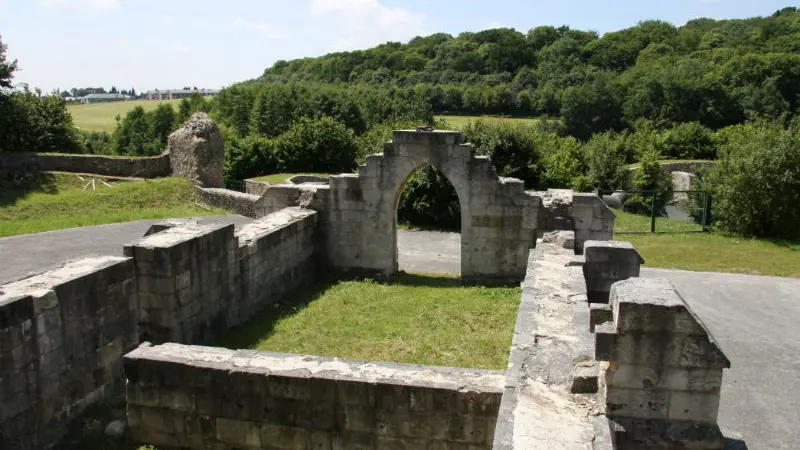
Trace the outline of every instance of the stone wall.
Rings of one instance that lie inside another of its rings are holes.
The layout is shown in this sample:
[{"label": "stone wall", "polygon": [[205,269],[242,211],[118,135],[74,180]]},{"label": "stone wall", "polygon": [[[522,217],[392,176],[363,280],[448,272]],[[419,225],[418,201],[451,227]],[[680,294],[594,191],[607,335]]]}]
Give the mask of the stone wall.
[{"label": "stone wall", "polygon": [[609,361],[605,373],[606,402],[608,415],[619,425],[617,440],[620,449],[661,448],[723,449],[723,439],[717,424],[723,369],[730,367],[730,362],[703,324],[667,280],[632,278],[612,285],[610,299],[614,320],[596,327],[596,359]]},{"label": "stone wall", "polygon": [[570,190],[552,189],[546,191],[529,191],[528,194],[540,197],[542,201],[542,206],[538,215],[538,229],[540,237],[545,232],[559,230],[575,231],[575,249],[578,254],[583,253],[583,243],[589,240],[605,241],[612,240],[615,221],[615,215],[608,207],[596,194],[586,193],[576,193]]},{"label": "stone wall", "polygon": [[4,286],[0,290],[0,448],[19,450],[45,448],[62,437],[68,423],[88,406],[98,401],[121,395],[124,386],[122,356],[139,344],[136,326],[137,297],[134,264],[130,258],[114,257],[95,257],[69,263],[58,269]]},{"label": "stone wall", "polygon": [[256,211],[258,203],[261,197],[257,195],[243,193],[226,189],[216,188],[204,188],[196,186],[194,190],[195,194],[203,200],[208,205],[236,212],[236,213],[250,218],[262,217],[267,214],[258,215]]},{"label": "stone wall", "polygon": [[242,323],[276,299],[297,286],[313,279],[314,267],[316,213],[310,209],[288,208],[255,221],[235,233],[233,225],[213,226],[190,224],[171,228],[147,237],[137,243],[125,246],[124,252],[135,259],[140,295],[140,332],[143,339],[164,342],[198,343],[210,340],[220,331]]},{"label": "stone wall", "polygon": [[165,153],[156,157],[115,157],[94,155],[30,153],[0,153],[0,177],[43,171],[56,171],[93,174],[108,176],[152,178],[168,176],[172,173],[169,154]]},{"label": "stone wall", "polygon": [[249,179],[244,181],[245,191],[248,195],[249,194],[261,196],[269,189],[271,185],[267,182],[259,181]]},{"label": "stone wall", "polygon": [[491,449],[497,413],[503,387],[503,372],[366,362],[324,357],[220,349],[168,344],[154,347],[145,345],[125,356],[129,429],[134,438],[154,445],[197,449],[216,448],[236,448],[241,450],[272,449]]}]

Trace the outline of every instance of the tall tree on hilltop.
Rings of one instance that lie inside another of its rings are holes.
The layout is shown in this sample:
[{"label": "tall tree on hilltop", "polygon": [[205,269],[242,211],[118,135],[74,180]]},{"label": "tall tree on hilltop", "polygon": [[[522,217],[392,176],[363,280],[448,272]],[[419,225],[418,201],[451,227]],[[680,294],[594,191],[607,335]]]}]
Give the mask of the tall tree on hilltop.
[{"label": "tall tree on hilltop", "polygon": [[2,41],[2,37],[0,34],[0,89],[8,89],[12,87],[13,74],[17,68],[17,60],[8,61],[6,53],[7,47]]}]

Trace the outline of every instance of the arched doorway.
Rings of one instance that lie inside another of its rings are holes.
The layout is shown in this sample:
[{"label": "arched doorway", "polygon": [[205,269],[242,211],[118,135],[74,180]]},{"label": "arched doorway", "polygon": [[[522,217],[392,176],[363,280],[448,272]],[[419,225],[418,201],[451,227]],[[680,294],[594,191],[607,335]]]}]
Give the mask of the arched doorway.
[{"label": "arched doorway", "polygon": [[408,272],[441,273],[461,275],[461,229],[464,218],[461,213],[460,200],[454,187],[444,175],[432,165],[422,165],[411,173],[401,188],[397,203],[397,222],[398,270]]}]

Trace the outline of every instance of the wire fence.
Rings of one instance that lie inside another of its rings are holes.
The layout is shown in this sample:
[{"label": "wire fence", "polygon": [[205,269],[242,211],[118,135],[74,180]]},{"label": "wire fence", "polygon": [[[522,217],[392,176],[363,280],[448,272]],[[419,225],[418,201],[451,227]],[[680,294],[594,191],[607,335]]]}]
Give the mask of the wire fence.
[{"label": "wire fence", "polygon": [[668,233],[707,232],[712,221],[713,215],[711,194],[701,190],[681,190],[668,192],[658,191],[610,191],[602,195],[603,199],[615,212],[617,216],[615,227],[615,234]]},{"label": "wire fence", "polygon": [[223,185],[225,189],[241,192],[245,192],[245,184],[243,180],[223,179]]}]

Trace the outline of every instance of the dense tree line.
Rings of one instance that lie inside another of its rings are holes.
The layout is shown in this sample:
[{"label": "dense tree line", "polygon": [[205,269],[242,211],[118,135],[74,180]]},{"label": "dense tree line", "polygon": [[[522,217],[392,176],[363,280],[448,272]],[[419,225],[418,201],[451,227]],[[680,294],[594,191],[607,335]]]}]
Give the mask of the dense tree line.
[{"label": "dense tree line", "polygon": [[435,112],[563,116],[567,133],[584,140],[596,132],[631,127],[638,119],[649,119],[664,129],[681,122],[697,122],[713,130],[757,117],[777,117],[796,114],[800,82],[800,15],[795,8],[786,8],[769,17],[734,20],[696,19],[679,28],[661,21],[644,21],[636,26],[599,36],[594,32],[544,26],[532,29],[526,34],[510,29],[496,29],[453,36],[441,34],[415,38],[406,44],[390,42],[368,50],[336,53],[320,57],[276,62],[255,83],[284,84],[317,82],[348,88],[354,85],[409,89],[426,100]]}]

